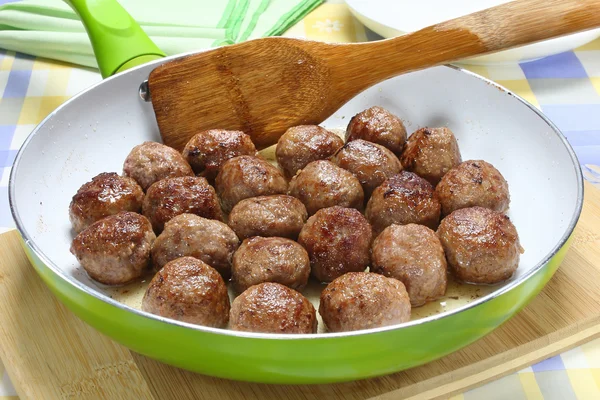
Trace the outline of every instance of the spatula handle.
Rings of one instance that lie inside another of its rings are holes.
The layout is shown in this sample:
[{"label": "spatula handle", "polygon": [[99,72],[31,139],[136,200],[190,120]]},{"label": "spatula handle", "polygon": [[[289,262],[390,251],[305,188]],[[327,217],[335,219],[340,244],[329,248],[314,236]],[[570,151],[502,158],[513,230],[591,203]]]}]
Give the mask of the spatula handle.
[{"label": "spatula handle", "polygon": [[[477,56],[595,28],[600,26],[600,0],[518,0],[426,28],[416,32],[395,38],[376,42],[349,45],[345,57],[348,57],[341,74],[357,83],[362,80],[364,88],[380,81],[409,71],[447,63],[470,57]],[[364,68],[371,64],[373,68]]]}]

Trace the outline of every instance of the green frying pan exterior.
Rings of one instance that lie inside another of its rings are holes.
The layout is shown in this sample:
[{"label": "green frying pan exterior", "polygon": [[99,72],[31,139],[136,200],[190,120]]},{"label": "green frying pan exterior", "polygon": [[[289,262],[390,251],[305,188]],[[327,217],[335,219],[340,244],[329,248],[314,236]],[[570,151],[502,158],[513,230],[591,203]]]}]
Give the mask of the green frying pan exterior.
[{"label": "green frying pan exterior", "polygon": [[[37,272],[52,291],[62,302],[85,322],[132,350],[175,366],[208,375],[246,381],[285,384],[327,383],[353,380],[388,374],[427,363],[462,348],[489,333],[511,317],[523,307],[542,289],[561,263],[570,243],[570,238],[543,266],[513,287],[480,304],[443,316],[431,317],[402,326],[357,333],[298,336],[248,334],[188,325],[150,316],[122,305],[106,302],[61,276],[50,267],[51,263],[38,254],[26,239],[22,244]],[[164,55],[150,40],[125,11],[113,0],[67,0],[83,20],[92,42],[102,75],[106,77],[142,62],[146,62]]]},{"label": "green frying pan exterior", "polygon": [[150,318],[122,307],[111,305],[79,289],[53,272],[26,243],[24,248],[31,262],[45,283],[64,304],[88,324],[132,350],[175,366],[207,375],[245,381],[284,384],[310,384],[348,381],[393,373],[432,361],[468,345],[492,331],[524,307],[544,286],[560,265],[570,244],[570,238],[541,269],[512,289],[477,306],[443,317],[403,327],[353,335],[330,336],[301,338],[269,338],[226,331],[216,332],[182,326],[167,321]]}]

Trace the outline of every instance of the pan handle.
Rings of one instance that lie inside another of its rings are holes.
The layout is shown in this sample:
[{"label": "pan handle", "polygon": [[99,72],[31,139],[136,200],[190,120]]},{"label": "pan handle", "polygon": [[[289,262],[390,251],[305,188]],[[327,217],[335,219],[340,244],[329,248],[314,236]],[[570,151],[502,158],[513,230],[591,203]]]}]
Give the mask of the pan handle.
[{"label": "pan handle", "polygon": [[63,0],[74,9],[82,21],[90,38],[96,59],[103,79],[131,67],[166,56],[151,40],[136,22],[116,0]]}]

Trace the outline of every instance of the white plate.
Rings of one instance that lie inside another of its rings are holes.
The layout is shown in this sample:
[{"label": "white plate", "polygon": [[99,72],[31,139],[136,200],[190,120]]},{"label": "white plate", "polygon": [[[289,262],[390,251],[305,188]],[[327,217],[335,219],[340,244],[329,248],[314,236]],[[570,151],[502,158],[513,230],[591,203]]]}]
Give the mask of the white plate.
[{"label": "white plate", "polygon": [[[435,24],[508,2],[504,0],[422,0],[418,1],[396,0],[345,0],[350,10],[358,20],[371,30],[385,38],[391,38]],[[462,63],[469,64],[495,64],[528,61],[574,49],[600,37],[600,29],[595,29],[542,42],[484,56],[463,60]]]}]

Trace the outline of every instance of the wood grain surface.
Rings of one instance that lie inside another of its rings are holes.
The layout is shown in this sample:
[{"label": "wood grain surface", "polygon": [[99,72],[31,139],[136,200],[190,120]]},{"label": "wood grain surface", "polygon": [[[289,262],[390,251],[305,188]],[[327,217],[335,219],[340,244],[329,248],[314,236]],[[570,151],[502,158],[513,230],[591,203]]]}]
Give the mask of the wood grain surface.
[{"label": "wood grain surface", "polygon": [[28,262],[21,248],[17,232],[13,231],[0,236],[0,355],[21,399],[323,399],[407,398],[414,399],[441,399],[507,374],[587,341],[600,335],[600,191],[586,183],[585,203],[580,221],[575,231],[573,244],[560,268],[541,293],[520,313],[489,335],[462,350],[423,366],[384,377],[342,384],[310,386],[284,386],[252,384],[208,377],[177,369],[131,352],[90,328],[62,306],[44,285]]},{"label": "wood grain surface", "polygon": [[403,73],[502,50],[600,26],[600,2],[596,0],[518,0],[391,39],[366,43],[338,44],[274,37],[254,40],[199,53],[165,63],[151,72],[149,79],[150,94],[163,142],[181,151],[189,139],[198,132],[208,129],[230,129],[241,130],[250,135],[258,148],[264,148],[275,143],[288,127],[297,125],[321,123],[355,95],[374,84]]}]

